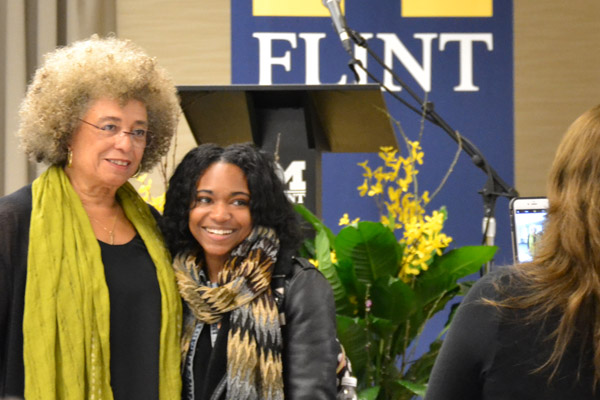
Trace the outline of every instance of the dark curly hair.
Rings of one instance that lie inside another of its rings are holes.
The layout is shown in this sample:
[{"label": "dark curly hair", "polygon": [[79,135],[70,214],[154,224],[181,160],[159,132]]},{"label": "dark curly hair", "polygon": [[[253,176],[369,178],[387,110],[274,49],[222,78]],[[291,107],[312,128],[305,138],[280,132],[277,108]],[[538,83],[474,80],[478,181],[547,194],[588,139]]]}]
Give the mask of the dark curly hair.
[{"label": "dark curly hair", "polygon": [[175,170],[169,182],[163,216],[160,223],[167,245],[173,256],[180,254],[195,254],[202,256],[202,249],[189,230],[189,211],[196,197],[197,183],[207,169],[214,163],[221,162],[236,165],[244,172],[250,193],[250,212],[253,226],[259,225],[275,229],[280,241],[279,259],[283,259],[294,254],[303,238],[299,217],[285,193],[283,183],[276,174],[272,157],[251,143],[230,145],[224,148],[214,144],[203,144],[189,151]]},{"label": "dark curly hair", "polygon": [[141,164],[141,170],[146,171],[151,169],[169,149],[172,137],[176,133],[180,111],[179,100],[176,87],[168,72],[141,48],[129,40],[118,38],[112,35],[105,38],[93,35],[88,39],[74,42],[65,47],[61,47],[45,55],[44,62],[37,70],[21,104],[19,114],[21,119],[18,134],[21,140],[21,146],[31,160],[52,165],[63,165],[67,164],[68,143],[77,127],[81,125],[81,119],[94,101],[103,98],[118,100],[122,106],[132,99],[142,102],[146,108],[152,140],[145,149]]}]

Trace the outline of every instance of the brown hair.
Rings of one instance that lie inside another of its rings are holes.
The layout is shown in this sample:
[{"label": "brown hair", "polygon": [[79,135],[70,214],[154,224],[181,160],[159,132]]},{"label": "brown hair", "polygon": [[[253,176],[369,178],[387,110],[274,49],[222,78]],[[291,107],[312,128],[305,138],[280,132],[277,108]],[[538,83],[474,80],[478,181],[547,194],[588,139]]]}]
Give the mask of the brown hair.
[{"label": "brown hair", "polygon": [[551,168],[548,184],[549,210],[543,235],[536,250],[533,261],[515,268],[518,280],[526,290],[516,297],[502,301],[497,305],[530,310],[528,318],[540,320],[549,313],[556,313],[559,317],[558,324],[549,337],[553,344],[552,352],[547,360],[538,370],[551,368],[550,380],[554,376],[564,355],[576,332],[587,343],[593,343],[594,388],[600,379],[600,319],[596,316],[600,302],[600,106],[596,106],[583,114],[572,123],[560,143]]},{"label": "brown hair", "polygon": [[176,132],[180,109],[175,85],[166,71],[157,65],[156,60],[132,42],[114,37],[101,38],[95,35],[86,40],[78,41],[47,54],[43,64],[36,72],[20,108],[21,121],[18,133],[22,147],[32,160],[53,165],[65,164],[67,156],[67,143],[93,100],[106,97],[125,103],[131,99],[139,100],[146,106],[152,142],[146,147],[142,160],[142,170],[149,170],[168,150],[172,136]]}]

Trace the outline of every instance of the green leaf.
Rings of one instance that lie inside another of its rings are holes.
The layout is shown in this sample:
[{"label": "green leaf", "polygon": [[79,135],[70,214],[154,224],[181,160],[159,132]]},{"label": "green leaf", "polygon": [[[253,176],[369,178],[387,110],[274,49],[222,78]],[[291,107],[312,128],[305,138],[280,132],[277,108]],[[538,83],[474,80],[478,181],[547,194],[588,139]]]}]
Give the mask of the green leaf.
[{"label": "green leaf", "polygon": [[329,228],[316,216],[309,210],[304,206],[300,204],[295,204],[294,207],[295,211],[299,214],[309,223],[310,223],[317,232],[323,231],[326,233],[330,243],[334,243],[335,236]]},{"label": "green leaf", "polygon": [[377,334],[378,337],[382,339],[389,340],[398,327],[398,324],[391,320],[369,316],[369,320],[371,323],[371,331]]},{"label": "green leaf", "polygon": [[346,291],[350,307],[351,308],[345,310],[344,314],[351,317],[355,317],[364,312],[364,308],[366,289],[365,285],[357,281],[357,280],[353,264],[350,260],[345,259],[339,260],[335,267],[339,278]]},{"label": "green leaf", "polygon": [[442,340],[437,339],[429,345],[429,350],[413,363],[403,377],[405,382],[407,381],[418,384],[425,384],[428,382],[430,374],[442,344]]},{"label": "green leaf", "polygon": [[338,259],[348,259],[352,260],[356,272],[357,280],[365,284],[373,284],[378,278],[397,275],[398,268],[397,255],[397,248],[399,245],[393,233],[381,223],[367,221],[363,221],[358,223],[356,227],[352,226],[347,226],[338,233],[334,245]]},{"label": "green leaf", "polygon": [[423,307],[424,312],[425,312],[432,317],[434,315],[438,312],[443,310],[448,302],[458,295],[461,295],[457,285],[452,290],[446,291],[435,301],[429,303]]},{"label": "green leaf", "polygon": [[338,338],[344,347],[345,351],[351,362],[353,370],[357,375],[361,375],[364,371],[367,365],[368,360],[367,347],[368,339],[366,329],[366,323],[364,319],[352,318],[344,316],[338,315],[336,316],[337,324],[337,334]]},{"label": "green leaf", "polygon": [[299,250],[299,255],[304,258],[309,259],[316,259],[315,245],[314,238],[313,236],[312,238],[308,238],[303,241],[302,245]]},{"label": "green leaf", "polygon": [[447,320],[443,328],[438,335],[437,339],[441,339],[443,335],[447,332],[456,313],[460,304],[460,302],[458,302],[451,305]]},{"label": "green leaf", "polygon": [[475,283],[475,281],[461,281],[459,284],[459,295],[462,296],[466,296],[466,295],[471,288]]},{"label": "green leaf", "polygon": [[331,260],[331,247],[326,232],[323,230],[319,230],[317,234],[315,241],[316,254],[318,263],[318,268],[329,282],[332,288],[336,305],[336,312],[341,313],[346,313],[350,312],[351,308],[345,287],[343,285]]},{"label": "green leaf", "polygon": [[[422,309],[418,309],[411,317],[409,321],[409,327],[407,335],[409,340],[408,343],[408,348],[410,345],[422,332],[425,326],[434,314],[428,314],[427,310]],[[400,348],[396,348],[399,352],[403,349]]]},{"label": "green leaf", "polygon": [[380,390],[380,386],[375,386],[370,388],[363,390],[358,393],[358,399],[361,400],[375,400],[379,394]]},{"label": "green leaf", "polygon": [[412,392],[413,393],[418,396],[424,397],[425,395],[426,390],[427,386],[423,384],[418,384],[407,381],[401,380],[399,380],[396,382]]},{"label": "green leaf", "polygon": [[413,313],[417,305],[416,297],[412,289],[400,279],[391,277],[378,279],[370,290],[370,294],[372,302],[372,314],[380,318],[383,318],[398,322],[405,320]]},{"label": "green leaf", "polygon": [[446,253],[436,258],[427,271],[423,271],[420,276],[416,279],[415,291],[419,299],[423,305],[435,300],[446,291],[449,291],[456,287],[457,280],[461,278],[477,272],[483,264],[492,259],[497,249],[497,246],[465,246]]}]

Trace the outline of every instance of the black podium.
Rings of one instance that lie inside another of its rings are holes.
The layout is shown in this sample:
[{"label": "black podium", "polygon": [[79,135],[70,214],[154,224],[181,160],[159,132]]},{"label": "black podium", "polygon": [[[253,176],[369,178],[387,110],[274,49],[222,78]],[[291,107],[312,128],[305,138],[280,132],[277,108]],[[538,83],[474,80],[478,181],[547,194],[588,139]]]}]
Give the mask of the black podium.
[{"label": "black podium", "polygon": [[266,151],[273,153],[278,149],[279,161],[284,170],[288,196],[296,203],[301,203],[320,216],[321,152],[377,152],[381,146],[397,146],[395,135],[379,85],[230,85],[226,86],[179,86],[178,89],[184,114],[197,143],[216,143],[223,146],[234,143],[253,142]]}]

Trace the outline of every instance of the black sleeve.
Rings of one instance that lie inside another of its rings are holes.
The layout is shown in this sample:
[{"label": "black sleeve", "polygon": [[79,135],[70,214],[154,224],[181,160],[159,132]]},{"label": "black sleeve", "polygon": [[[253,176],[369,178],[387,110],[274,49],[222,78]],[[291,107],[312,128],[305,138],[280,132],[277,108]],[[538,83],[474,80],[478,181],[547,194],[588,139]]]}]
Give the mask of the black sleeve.
[{"label": "black sleeve", "polygon": [[336,377],[337,355],[335,307],[331,286],[321,273],[315,268],[302,269],[293,275],[285,295],[285,309],[286,325],[283,334],[283,369],[285,398],[293,400],[305,399],[309,400],[334,399],[336,395]]},{"label": "black sleeve", "polygon": [[9,311],[10,307],[12,272],[9,267],[10,263],[10,249],[11,245],[9,236],[10,232],[9,218],[10,218],[2,199],[0,199],[0,223],[2,227],[0,230],[0,398],[4,398],[6,394],[5,392],[7,365],[8,330],[9,324]]},{"label": "black sleeve", "polygon": [[22,321],[23,317],[28,245],[29,237],[29,227],[31,208],[31,187],[28,186],[8,196],[0,198],[0,398],[13,396],[18,397],[23,396],[24,381]]},{"label": "black sleeve", "polygon": [[498,324],[498,317],[495,307],[482,303],[481,298],[495,299],[493,282],[494,278],[493,274],[488,274],[477,282],[471,289],[459,307],[444,341],[431,373],[427,390],[425,400],[478,400],[482,398],[482,390],[486,371],[490,364],[495,350],[496,337]]}]

